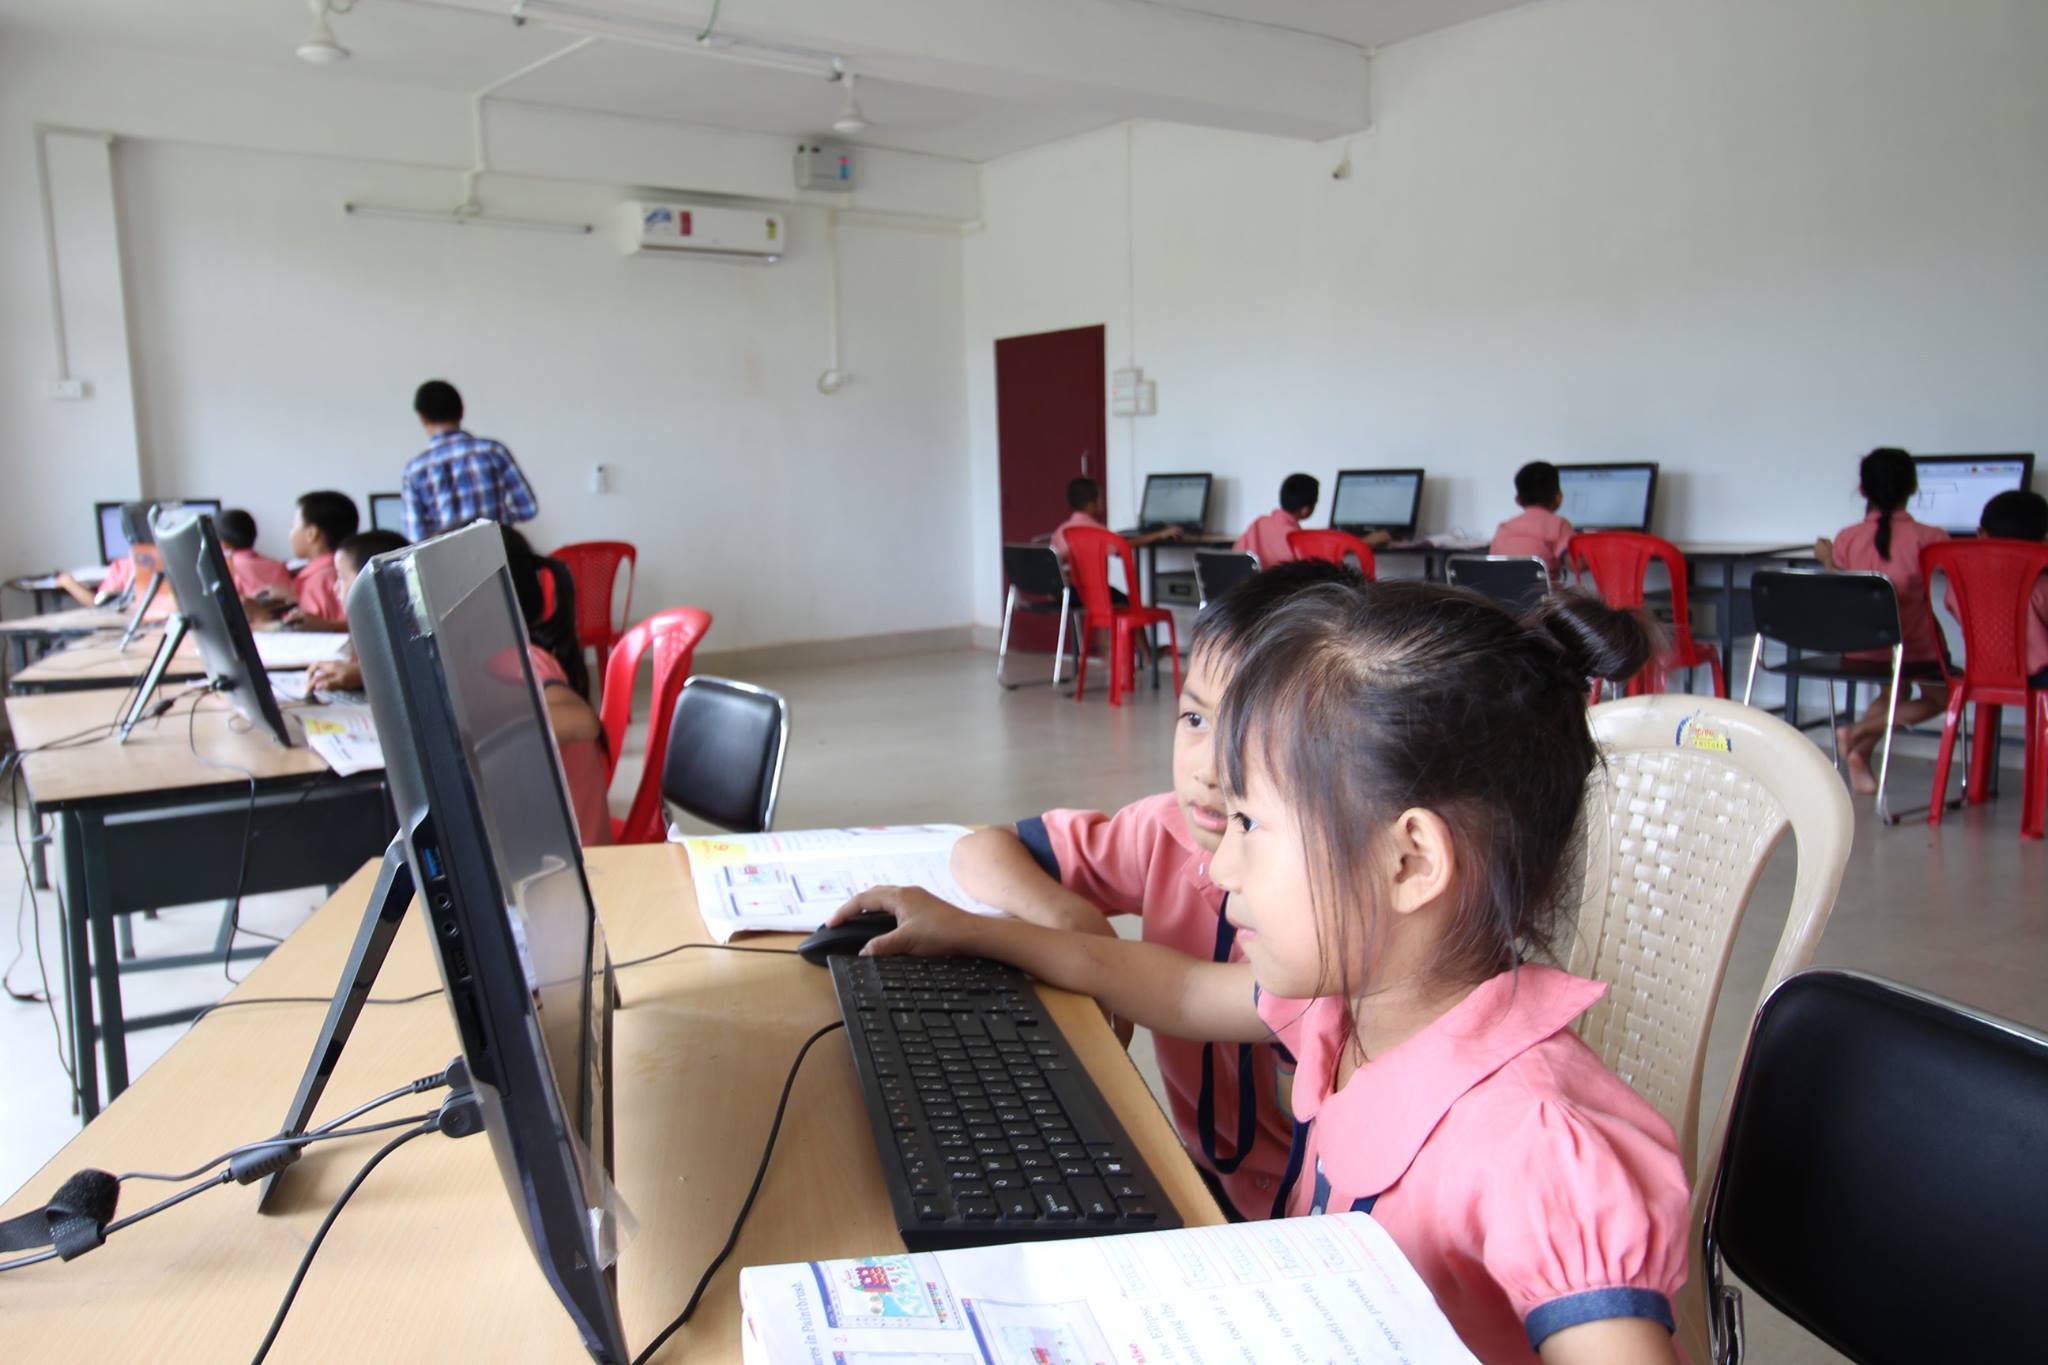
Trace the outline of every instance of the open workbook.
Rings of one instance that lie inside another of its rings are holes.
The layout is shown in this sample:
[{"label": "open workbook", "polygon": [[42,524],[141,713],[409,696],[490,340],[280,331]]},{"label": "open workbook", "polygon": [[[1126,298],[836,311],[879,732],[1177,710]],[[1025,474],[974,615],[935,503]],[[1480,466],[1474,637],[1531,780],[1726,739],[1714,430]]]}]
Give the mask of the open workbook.
[{"label": "open workbook", "polygon": [[918,886],[964,909],[991,915],[997,912],[965,895],[949,872],[952,845],[969,832],[963,825],[933,825],[861,827],[737,835],[691,836],[672,831],[671,838],[688,852],[700,913],[709,932],[722,944],[743,932],[811,932],[855,893],[880,885]]},{"label": "open workbook", "polygon": [[1358,1362],[1362,1365],[1477,1365],[1390,1236],[1366,1213],[1348,1213],[1123,1236],[745,1268],[740,1279],[743,1360],[750,1365],[1257,1365],[1263,1362]]}]

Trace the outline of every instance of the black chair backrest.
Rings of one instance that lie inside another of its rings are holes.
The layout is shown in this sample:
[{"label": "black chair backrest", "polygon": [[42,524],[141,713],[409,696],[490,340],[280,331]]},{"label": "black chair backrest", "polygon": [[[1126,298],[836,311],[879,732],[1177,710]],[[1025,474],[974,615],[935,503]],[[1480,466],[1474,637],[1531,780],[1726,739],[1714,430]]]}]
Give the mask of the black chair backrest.
[{"label": "black chair backrest", "polygon": [[1817,970],[1788,978],[1760,1009],[1741,1072],[1705,1236],[1743,1283],[1836,1350],[1860,1362],[2039,1359],[2039,1294],[2048,1270],[2048,1038],[1877,979]]},{"label": "black chair backrest", "polygon": [[1760,635],[1803,651],[1821,653],[1890,648],[1902,639],[1896,591],[1884,574],[1758,570],[1750,584],[1755,626]]},{"label": "black chair backrest", "polygon": [[1476,591],[1510,610],[1521,612],[1533,608],[1551,588],[1549,573],[1541,560],[1530,556],[1493,556],[1457,555],[1446,560],[1446,579],[1451,585]]},{"label": "black chair backrest", "polygon": [[1004,572],[1013,586],[1023,594],[1057,599],[1067,585],[1058,556],[1048,543],[1006,543],[1003,547]]},{"label": "black chair backrest", "polygon": [[581,697],[590,695],[590,678],[583,648],[578,638],[576,616],[576,589],[573,576],[565,562],[549,557],[538,557],[536,563],[539,572],[553,581],[554,604],[552,613],[529,630],[531,640],[557,659],[566,674],[569,686]]},{"label": "black chair backrest", "polygon": [[788,705],[779,694],[753,685],[699,674],[687,679],[677,700],[662,764],[661,785],[664,800],[697,817],[729,831],[751,833],[766,831],[771,826],[788,739]]},{"label": "black chair backrest", "polygon": [[1260,570],[1255,556],[1245,552],[1197,550],[1194,555],[1198,593],[1201,601],[1206,604],[1252,577]]}]

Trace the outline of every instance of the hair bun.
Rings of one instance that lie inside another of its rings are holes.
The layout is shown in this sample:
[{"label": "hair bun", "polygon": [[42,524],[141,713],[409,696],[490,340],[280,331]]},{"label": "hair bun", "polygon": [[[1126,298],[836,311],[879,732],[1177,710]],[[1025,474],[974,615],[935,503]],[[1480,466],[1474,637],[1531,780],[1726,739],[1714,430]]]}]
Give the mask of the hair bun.
[{"label": "hair bun", "polygon": [[1650,658],[1653,646],[1651,628],[1638,613],[1616,610],[1585,591],[1573,590],[1547,596],[1528,624],[1550,639],[1559,651],[1559,664],[1575,680],[1598,678],[1620,681],[1634,676]]}]

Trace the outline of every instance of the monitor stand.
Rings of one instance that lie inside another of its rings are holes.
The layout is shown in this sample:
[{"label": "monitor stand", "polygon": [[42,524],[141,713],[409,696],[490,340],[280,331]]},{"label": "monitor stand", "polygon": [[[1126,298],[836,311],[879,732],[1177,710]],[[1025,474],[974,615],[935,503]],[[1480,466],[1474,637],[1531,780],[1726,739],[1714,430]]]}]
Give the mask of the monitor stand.
[{"label": "monitor stand", "polygon": [[124,653],[139,632],[145,616],[162,586],[163,576],[160,570],[152,572],[146,584],[138,596],[133,615],[122,637],[118,652]]},{"label": "monitor stand", "polygon": [[155,694],[190,628],[189,619],[181,614],[174,614],[166,620],[163,634],[149,668],[140,683],[138,693],[119,727],[116,743],[125,744],[134,728],[144,717]]}]

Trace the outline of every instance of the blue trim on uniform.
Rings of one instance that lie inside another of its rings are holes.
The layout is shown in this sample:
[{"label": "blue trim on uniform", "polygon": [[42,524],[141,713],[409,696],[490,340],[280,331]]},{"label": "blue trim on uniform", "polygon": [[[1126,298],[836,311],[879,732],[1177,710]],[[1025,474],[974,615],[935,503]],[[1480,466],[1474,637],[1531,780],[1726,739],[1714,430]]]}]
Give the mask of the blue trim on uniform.
[{"label": "blue trim on uniform", "polygon": [[1350,1211],[1367,1214],[1371,1214],[1376,1204],[1378,1194],[1356,1198],[1352,1203]]},{"label": "blue trim on uniform", "polygon": [[1299,1179],[1306,1151],[1307,1139],[1310,1125],[1297,1119],[1295,1122],[1288,1161],[1281,1180],[1270,1216],[1275,1219],[1285,1217],[1292,1190]]},{"label": "blue trim on uniform", "polygon": [[[1237,1132],[1232,1156],[1220,1156],[1215,1123],[1215,1093],[1216,1043],[1207,1043],[1203,1050],[1197,1112],[1198,1137],[1205,1158],[1220,1176],[1236,1172],[1257,1141],[1257,1097],[1252,1044],[1238,1044],[1238,1101]],[[1211,961],[1226,964],[1234,944],[1236,929],[1221,912],[1228,904],[1228,894],[1218,912],[1217,933]]]},{"label": "blue trim on uniform", "polygon": [[1041,869],[1055,881],[1062,881],[1060,866],[1042,817],[1032,817],[1018,822],[1015,826],[1017,837]]},{"label": "blue trim on uniform", "polygon": [[1667,1330],[1675,1332],[1675,1320],[1669,1300],[1661,1292],[1637,1287],[1608,1287],[1579,1292],[1538,1305],[1524,1318],[1531,1349],[1539,1349],[1548,1337],[1564,1329],[1591,1322],[1623,1318],[1645,1318],[1657,1322]]}]

